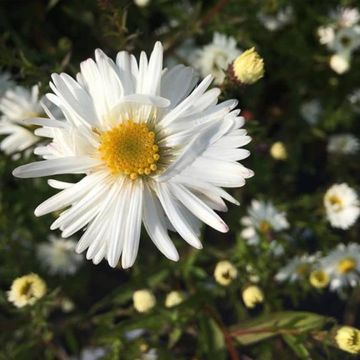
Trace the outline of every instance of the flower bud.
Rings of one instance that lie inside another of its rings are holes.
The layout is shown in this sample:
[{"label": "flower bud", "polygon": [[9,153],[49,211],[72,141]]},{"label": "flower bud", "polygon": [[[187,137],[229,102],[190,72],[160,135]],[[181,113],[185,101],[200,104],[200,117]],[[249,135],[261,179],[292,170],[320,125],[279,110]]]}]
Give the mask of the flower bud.
[{"label": "flower bud", "polygon": [[262,291],[258,286],[254,285],[250,285],[243,290],[242,294],[242,298],[244,303],[247,308],[253,308],[258,304],[263,302],[264,300],[264,295]]},{"label": "flower bud", "polygon": [[156,303],[156,299],[152,292],[146,289],[141,289],[143,290],[138,290],[134,292],[133,297],[133,301],[134,307],[138,312],[142,313],[147,312],[152,309],[155,305]]},{"label": "flower bud", "polygon": [[228,286],[237,276],[237,270],[233,264],[231,262],[227,261],[221,261],[219,262],[218,262],[215,268],[214,273],[215,280],[220,284],[224,286]]},{"label": "flower bud", "polygon": [[343,326],[338,329],[335,335],[335,340],[339,348],[343,350],[344,351],[354,354],[360,354],[360,330],[357,329],[352,327],[347,326]]}]

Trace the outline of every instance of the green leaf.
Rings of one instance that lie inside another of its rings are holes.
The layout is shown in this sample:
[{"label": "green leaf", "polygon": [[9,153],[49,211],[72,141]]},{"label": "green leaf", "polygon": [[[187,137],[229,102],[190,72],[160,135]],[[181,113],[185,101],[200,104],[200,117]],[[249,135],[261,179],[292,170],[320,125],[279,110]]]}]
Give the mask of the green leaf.
[{"label": "green leaf", "polygon": [[221,330],[217,324],[212,318],[202,317],[200,323],[201,336],[199,339],[200,347],[206,358],[211,359],[217,359],[219,360],[226,359],[225,342],[223,334]]},{"label": "green leaf", "polygon": [[279,312],[242,322],[241,325],[233,326],[230,330],[230,332],[238,342],[244,345],[249,345],[274,336],[288,332],[292,334],[296,333],[300,334],[305,333],[311,330],[322,328],[330,319],[317,314],[305,312]]},{"label": "green leaf", "polygon": [[311,358],[309,351],[307,349],[303,343],[303,340],[296,337],[292,335],[284,334],[282,336],[284,340],[299,358],[305,360],[310,360]]}]

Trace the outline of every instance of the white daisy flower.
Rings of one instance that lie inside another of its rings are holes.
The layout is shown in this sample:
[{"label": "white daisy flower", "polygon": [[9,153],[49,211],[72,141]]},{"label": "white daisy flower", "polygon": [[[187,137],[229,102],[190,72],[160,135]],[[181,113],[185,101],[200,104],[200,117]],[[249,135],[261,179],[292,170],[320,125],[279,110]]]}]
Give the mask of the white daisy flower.
[{"label": "white daisy flower", "polygon": [[331,226],[345,230],[352,226],[356,221],[360,214],[360,204],[358,196],[354,189],[350,187],[345,183],[340,184],[336,184],[330,187],[325,194],[324,199],[324,204],[328,221],[330,222]]},{"label": "white daisy flower", "polygon": [[0,73],[0,98],[4,95],[6,91],[15,86],[14,82],[11,80],[11,76],[10,73],[6,72],[2,72],[4,73]]},{"label": "white daisy flower", "polygon": [[257,245],[260,240],[260,234],[268,234],[272,232],[276,232],[287,229],[289,226],[286,216],[285,212],[278,212],[271,202],[266,202],[255,200],[253,200],[250,207],[248,209],[248,216],[246,216],[241,219],[241,223],[245,228],[242,230],[241,235],[243,238],[247,240],[250,245]]},{"label": "white daisy flower", "polygon": [[70,239],[66,240],[61,238],[50,237],[50,243],[43,243],[38,246],[37,251],[37,255],[41,263],[48,269],[51,274],[60,274],[64,275],[69,274],[73,274],[76,272],[82,261],[82,256],[76,253],[75,252],[76,242]]},{"label": "white daisy flower", "polygon": [[300,112],[302,117],[311,125],[314,125],[318,123],[320,116],[322,112],[322,107],[320,101],[316,99],[314,99],[303,103],[300,108]]},{"label": "white daisy flower", "polygon": [[329,137],[329,139],[327,147],[327,151],[332,154],[337,154],[350,155],[355,154],[359,151],[360,147],[360,142],[358,138],[351,134],[336,134],[338,135],[333,135]]},{"label": "white daisy flower", "polygon": [[327,45],[330,50],[332,50],[338,54],[350,54],[360,46],[360,26],[353,26],[355,27],[343,28],[339,29],[335,34],[333,41],[329,42]]},{"label": "white daisy flower", "polygon": [[215,32],[213,36],[213,41],[196,52],[193,61],[193,66],[200,71],[201,75],[204,77],[210,74],[214,77],[214,83],[218,85],[222,84],[226,75],[225,73],[228,67],[237,57],[242,52],[237,47],[236,40],[232,37],[227,37],[226,35]]},{"label": "white daisy flower", "polygon": [[213,210],[227,211],[223,199],[239,204],[236,200],[220,187],[241,187],[254,173],[236,161],[249,157],[249,151],[240,148],[251,140],[242,127],[244,120],[234,108],[238,102],[234,99],[217,104],[220,89],[215,88],[207,90],[211,82],[211,76],[206,77],[195,89],[193,69],[179,65],[168,71],[162,69],[163,49],[161,43],[157,42],[149,60],[143,51],[138,64],[134,56],[122,51],[117,56],[116,64],[100,50],[95,51],[96,61],[89,59],[83,62],[76,80],[66,74],[53,74],[50,85],[54,93],[46,96],[61,109],[66,119],[62,122],[54,118],[36,120],[37,134],[53,139],[49,145],[38,147],[35,151],[46,160],[18,167],[13,175],[24,178],[63,174],[86,174],[78,183],[71,183],[49,180],[50,186],[63,190],[44,202],[34,212],[38,216],[67,208],[52,225],[50,229],[60,229],[64,238],[68,237],[86,227],[76,249],[79,253],[87,249],[87,257],[97,264],[105,257],[112,268],[117,265],[121,256],[122,268],[132,267],[137,255],[142,222],[154,243],[165,256],[175,261],[180,257],[168,234],[168,230],[176,231],[183,239],[196,248],[202,248],[199,238],[201,221],[222,232],[228,231],[228,227]]},{"label": "white daisy flower", "polygon": [[7,90],[4,95],[0,100],[0,110],[3,115],[0,120],[0,135],[8,135],[1,141],[0,148],[7,154],[12,154],[23,151],[36,143],[40,139],[34,135],[27,120],[44,114],[40,104],[39,93],[39,87],[36,85],[30,90],[20,86]]},{"label": "white daisy flower", "polygon": [[347,72],[350,68],[351,56],[347,53],[339,53],[332,55],[329,60],[329,64],[332,70],[333,70],[338,74],[343,74]]},{"label": "white daisy flower", "polygon": [[340,244],[325,257],[320,260],[319,268],[328,274],[330,278],[330,284],[329,286],[330,290],[338,290],[344,287],[348,287],[349,286],[354,287],[359,284],[360,260],[360,245],[353,243],[346,245]]},{"label": "white daisy flower", "polygon": [[330,16],[335,22],[337,26],[344,27],[351,27],[358,23],[360,19],[360,14],[358,9],[356,8],[352,8],[340,7],[333,11],[331,12]]},{"label": "white daisy flower", "polygon": [[293,12],[292,8],[289,6],[285,8],[278,11],[277,13],[273,14],[269,14],[262,12],[258,14],[258,18],[263,25],[267,30],[274,31],[280,30],[282,28],[292,21],[293,16]]},{"label": "white daisy flower", "polygon": [[296,256],[288,262],[288,264],[279,270],[277,274],[275,275],[275,279],[280,282],[287,280],[291,282],[294,282],[300,279],[303,279],[307,277],[311,271],[313,265],[317,259],[317,255],[308,255],[307,254],[300,256]]},{"label": "white daisy flower", "polygon": [[319,39],[320,44],[326,45],[331,43],[334,41],[335,35],[335,30],[333,26],[322,26],[318,28],[317,32]]}]

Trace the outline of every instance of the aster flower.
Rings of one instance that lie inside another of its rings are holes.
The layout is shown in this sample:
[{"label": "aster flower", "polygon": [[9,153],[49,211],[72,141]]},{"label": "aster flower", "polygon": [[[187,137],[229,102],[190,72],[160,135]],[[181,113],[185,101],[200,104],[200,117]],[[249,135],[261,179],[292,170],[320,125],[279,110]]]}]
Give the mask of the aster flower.
[{"label": "aster flower", "polygon": [[63,237],[69,237],[81,229],[87,227],[76,247],[77,252],[87,250],[87,257],[97,264],[105,257],[112,268],[118,264],[120,257],[123,269],[132,266],[137,256],[142,222],[155,245],[170,259],[178,261],[178,253],[168,235],[168,229],[176,230],[183,239],[196,248],[202,248],[199,238],[201,221],[222,232],[228,231],[228,227],[213,210],[227,210],[223,198],[235,203],[239,203],[220,187],[240,187],[254,173],[236,161],[249,156],[249,151],[240,148],[251,140],[241,128],[245,120],[239,116],[239,110],[233,110],[238,102],[230,100],[218,104],[219,89],[207,90],[211,82],[211,76],[206,77],[194,90],[194,77],[192,69],[179,65],[168,71],[162,70],[163,46],[157,42],[149,60],[143,51],[138,62],[126,52],[119,52],[116,64],[100,50],[95,51],[96,62],[90,59],[83,62],[76,81],[67,74],[53,74],[50,85],[54,93],[46,97],[61,109],[66,120],[61,122],[53,116],[49,119],[34,119],[38,134],[53,139],[49,145],[38,147],[35,151],[46,160],[22,166],[14,170],[14,175],[22,178],[37,177],[61,174],[86,174],[77,184],[50,180],[49,184],[61,191],[37,207],[35,214],[39,216],[66,208],[52,225],[52,229],[60,228]]},{"label": "aster flower", "polygon": [[335,154],[350,155],[355,154],[359,151],[360,147],[360,142],[358,138],[351,134],[336,134],[338,135],[333,135],[329,137],[329,139],[327,147],[327,151],[331,154]]},{"label": "aster flower", "polygon": [[360,214],[360,203],[357,195],[355,191],[345,183],[340,184],[336,184],[330,187],[325,194],[324,199],[324,204],[328,221],[330,222],[331,226],[345,230],[352,226],[356,221]]},{"label": "aster flower", "polygon": [[330,279],[330,284],[329,286],[330,290],[337,291],[345,287],[354,287],[358,285],[360,281],[359,275],[360,269],[360,245],[353,243],[347,244],[349,245],[340,244],[326,256],[319,261],[319,269],[320,269],[327,273]]},{"label": "aster flower", "polygon": [[322,107],[319,100],[315,99],[304,102],[301,106],[300,109],[301,116],[311,125],[315,125],[318,121],[320,117],[322,111]]},{"label": "aster flower", "polygon": [[266,29],[270,31],[275,31],[279,30],[285,26],[292,21],[293,15],[293,11],[291,7],[287,6],[273,14],[262,12],[258,14],[258,18],[259,20]]},{"label": "aster flower", "polygon": [[50,237],[50,243],[43,243],[38,246],[37,253],[39,259],[42,264],[48,269],[51,274],[60,274],[64,275],[69,274],[73,274],[76,272],[82,261],[82,256],[74,252],[76,245],[75,240]]},{"label": "aster flower", "polygon": [[275,276],[275,279],[280,282],[287,280],[291,282],[294,282],[300,279],[300,280],[306,278],[310,273],[312,269],[313,265],[316,261],[318,257],[317,255],[309,255],[305,254],[300,256],[296,256],[292,259],[282,268],[278,272]]},{"label": "aster flower", "polygon": [[350,54],[360,46],[360,26],[353,26],[355,27],[343,28],[336,32],[334,37],[332,41],[327,44],[328,48],[336,53],[341,54]]},{"label": "aster flower", "polygon": [[241,232],[241,236],[247,240],[249,244],[254,245],[258,244],[260,240],[260,234],[264,235],[272,232],[276,232],[287,229],[289,225],[284,212],[278,212],[272,203],[268,202],[253,200],[250,207],[248,209],[248,216],[243,217],[241,220],[241,224],[245,227]]},{"label": "aster flower", "polygon": [[200,71],[201,75],[204,77],[210,74],[214,77],[214,83],[218,85],[223,83],[226,75],[225,74],[228,67],[237,57],[242,52],[237,47],[236,40],[232,37],[227,37],[226,35],[215,32],[213,36],[213,41],[196,52],[193,62],[193,66]]},{"label": "aster flower", "polygon": [[39,93],[39,87],[36,85],[30,90],[20,86],[7,90],[4,95],[0,100],[0,110],[3,115],[0,120],[0,135],[6,135],[8,136],[1,141],[0,148],[7,154],[12,154],[23,151],[36,143],[40,139],[34,135],[28,122],[27,121],[28,119],[40,116],[43,112],[40,104]]},{"label": "aster flower", "polygon": [[10,289],[7,294],[8,296],[8,301],[12,302],[16,307],[20,308],[29,305],[33,305],[41,298],[45,295],[47,289],[45,283],[37,274],[31,273],[32,274],[25,275],[14,280],[12,284]]},{"label": "aster flower", "polygon": [[360,14],[358,9],[356,8],[338,7],[338,8],[331,12],[330,14],[330,18],[334,21],[336,26],[343,27],[351,27],[358,23],[360,19]]},{"label": "aster flower", "polygon": [[330,57],[329,64],[332,70],[333,70],[338,74],[343,74],[349,71],[351,63],[351,57],[349,53],[339,53],[335,54]]}]

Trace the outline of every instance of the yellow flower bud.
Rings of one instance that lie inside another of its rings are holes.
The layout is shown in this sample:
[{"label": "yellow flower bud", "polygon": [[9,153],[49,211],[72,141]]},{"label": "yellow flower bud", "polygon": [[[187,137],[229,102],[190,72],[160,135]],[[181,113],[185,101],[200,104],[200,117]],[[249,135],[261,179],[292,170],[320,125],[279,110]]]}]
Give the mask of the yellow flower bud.
[{"label": "yellow flower bud", "polygon": [[287,158],[287,151],[284,144],[281,142],[275,142],[271,147],[270,149],[270,153],[273,158],[277,160],[286,160]]},{"label": "yellow flower bud", "polygon": [[214,273],[215,280],[220,284],[224,286],[228,286],[237,276],[237,270],[233,264],[231,262],[227,261],[221,261],[219,262],[218,262],[215,268]]},{"label": "yellow flower bud", "polygon": [[133,303],[134,307],[138,312],[142,313],[150,311],[155,305],[156,303],[156,299],[152,292],[146,289],[141,289],[143,290],[138,290],[134,292],[133,297]]},{"label": "yellow flower bud", "polygon": [[264,76],[264,62],[263,60],[256,51],[254,47],[248,50],[247,50],[237,57],[230,67],[230,74],[234,77],[236,81],[242,84],[252,84],[254,83]]},{"label": "yellow flower bud", "polygon": [[264,295],[262,291],[258,286],[254,285],[249,286],[243,290],[242,294],[242,298],[244,303],[246,307],[250,308],[254,308],[257,304],[262,303],[264,300]]},{"label": "yellow flower bud", "polygon": [[165,301],[165,306],[168,308],[174,307],[178,305],[183,302],[184,298],[184,296],[181,292],[177,291],[171,291],[171,292],[167,294]]},{"label": "yellow flower bud", "polygon": [[46,283],[36,274],[33,273],[20,277],[14,280],[12,284],[9,292],[7,293],[8,297],[8,301],[12,302],[15,306],[19,308],[23,307],[27,305],[32,305],[45,295],[46,291]]},{"label": "yellow flower bud", "polygon": [[309,280],[311,285],[316,288],[324,288],[328,285],[330,280],[329,276],[325,271],[321,270],[315,270],[310,273],[310,275]]},{"label": "yellow flower bud", "polygon": [[360,354],[360,330],[357,329],[352,327],[347,326],[343,326],[338,329],[335,336],[335,340],[339,348],[343,350],[344,351],[354,354]]}]

